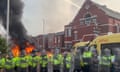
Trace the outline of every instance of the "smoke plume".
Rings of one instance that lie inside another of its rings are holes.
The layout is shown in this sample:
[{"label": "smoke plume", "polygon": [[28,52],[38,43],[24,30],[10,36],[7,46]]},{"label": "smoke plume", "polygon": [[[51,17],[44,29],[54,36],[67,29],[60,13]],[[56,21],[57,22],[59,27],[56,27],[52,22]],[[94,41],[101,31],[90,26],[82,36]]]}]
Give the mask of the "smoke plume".
[{"label": "smoke plume", "polygon": [[42,8],[43,14],[41,15],[45,15],[43,17],[45,20],[45,24],[46,22],[45,27],[46,32],[50,33],[51,32],[57,32],[65,30],[64,29],[64,25],[68,25],[73,19],[76,14],[80,8],[79,4],[80,6],[83,2],[82,3],[80,2],[85,0],[43,0],[39,3],[42,3],[40,5]]},{"label": "smoke plume", "polygon": [[[22,43],[22,41],[26,39],[26,30],[23,25],[21,20],[23,11],[22,12],[24,4],[23,3],[21,0],[10,0],[10,24],[9,29],[10,27],[9,32],[9,33],[13,40],[14,39],[18,39],[16,40],[20,43]],[[3,26],[5,27],[6,30],[6,22],[7,8],[7,0],[0,0],[0,20],[1,18],[3,22]]]}]

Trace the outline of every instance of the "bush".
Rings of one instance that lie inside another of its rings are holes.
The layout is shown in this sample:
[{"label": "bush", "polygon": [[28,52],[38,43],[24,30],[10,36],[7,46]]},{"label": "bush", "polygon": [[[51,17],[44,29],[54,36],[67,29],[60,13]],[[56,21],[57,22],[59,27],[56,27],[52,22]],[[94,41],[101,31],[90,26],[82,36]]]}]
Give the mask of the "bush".
[{"label": "bush", "polygon": [[2,55],[3,56],[7,54],[7,50],[9,48],[7,46],[6,39],[0,36],[0,57]]}]

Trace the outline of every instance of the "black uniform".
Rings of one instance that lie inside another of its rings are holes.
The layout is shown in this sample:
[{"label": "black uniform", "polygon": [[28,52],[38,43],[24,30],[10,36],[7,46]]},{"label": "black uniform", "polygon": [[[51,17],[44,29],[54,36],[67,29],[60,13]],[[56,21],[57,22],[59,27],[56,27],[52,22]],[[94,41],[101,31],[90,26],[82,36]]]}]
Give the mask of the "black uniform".
[{"label": "black uniform", "polygon": [[114,68],[114,72],[120,72],[120,56],[116,56],[115,61]]},{"label": "black uniform", "polygon": [[98,56],[97,55],[93,55],[92,59],[91,60],[92,63],[91,64],[90,68],[91,72],[98,72],[98,65],[99,67],[98,63],[99,65]]},{"label": "black uniform", "polygon": [[81,63],[80,57],[79,53],[78,55],[77,53],[74,58],[74,72],[80,72],[81,70],[80,61]]}]

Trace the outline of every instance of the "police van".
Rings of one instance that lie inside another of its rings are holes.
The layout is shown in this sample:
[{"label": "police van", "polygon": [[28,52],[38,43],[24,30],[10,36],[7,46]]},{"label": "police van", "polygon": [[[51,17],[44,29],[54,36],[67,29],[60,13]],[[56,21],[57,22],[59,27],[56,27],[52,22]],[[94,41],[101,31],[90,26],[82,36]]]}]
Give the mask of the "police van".
[{"label": "police van", "polygon": [[100,56],[105,48],[106,48],[110,49],[113,54],[115,53],[116,48],[120,48],[120,33],[112,33],[110,34],[96,37],[90,44],[91,45],[89,45],[91,49],[94,48],[96,48],[97,51]]},{"label": "police van", "polygon": [[76,51],[80,49],[82,52],[84,48],[89,42],[78,42],[79,43],[75,43],[73,46],[74,50],[74,55],[76,52]]}]

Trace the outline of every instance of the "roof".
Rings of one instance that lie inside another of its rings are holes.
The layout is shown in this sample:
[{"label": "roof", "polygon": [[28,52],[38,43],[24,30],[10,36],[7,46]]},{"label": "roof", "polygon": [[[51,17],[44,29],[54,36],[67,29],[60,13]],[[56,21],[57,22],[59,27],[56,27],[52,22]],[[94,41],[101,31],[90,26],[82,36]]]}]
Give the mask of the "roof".
[{"label": "roof", "polygon": [[115,43],[120,42],[120,33],[114,33],[110,35],[108,35],[98,36],[97,38],[92,41],[91,45],[93,45],[97,43]]},{"label": "roof", "polygon": [[108,8],[104,5],[100,5],[94,2],[93,2],[96,6],[106,13],[108,16],[118,19],[120,19],[120,13],[112,10]]},{"label": "roof", "polygon": [[78,48],[76,47],[84,46],[90,42],[77,42],[79,43],[74,43],[76,44],[72,47]]},{"label": "roof", "polygon": [[63,31],[61,32],[56,33],[56,35],[64,35],[64,32]]}]

